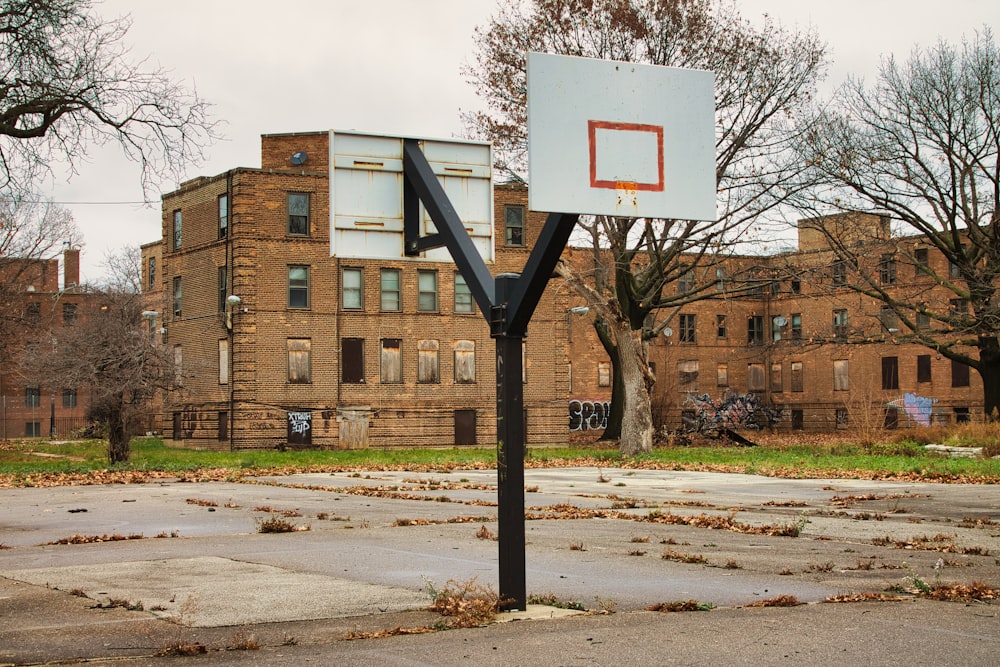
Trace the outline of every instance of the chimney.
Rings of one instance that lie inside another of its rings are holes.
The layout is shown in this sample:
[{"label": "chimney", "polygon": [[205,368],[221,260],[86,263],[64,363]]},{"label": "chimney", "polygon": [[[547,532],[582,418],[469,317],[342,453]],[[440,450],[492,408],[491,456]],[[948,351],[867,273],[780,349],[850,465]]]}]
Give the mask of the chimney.
[{"label": "chimney", "polygon": [[63,288],[67,289],[78,285],[80,277],[80,249],[72,247],[68,243],[64,244],[63,259]]}]

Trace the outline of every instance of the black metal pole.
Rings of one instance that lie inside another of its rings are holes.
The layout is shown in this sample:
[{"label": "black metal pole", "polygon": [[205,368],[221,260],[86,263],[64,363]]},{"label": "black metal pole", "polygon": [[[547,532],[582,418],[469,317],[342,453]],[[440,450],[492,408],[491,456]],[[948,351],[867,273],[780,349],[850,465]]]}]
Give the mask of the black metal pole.
[{"label": "black metal pole", "polygon": [[[524,464],[525,440],[523,412],[522,356],[523,336],[496,335],[497,431],[499,586],[499,593],[502,609],[526,610],[524,499]],[[504,274],[496,277],[496,294],[502,308],[517,279],[516,275]]]}]

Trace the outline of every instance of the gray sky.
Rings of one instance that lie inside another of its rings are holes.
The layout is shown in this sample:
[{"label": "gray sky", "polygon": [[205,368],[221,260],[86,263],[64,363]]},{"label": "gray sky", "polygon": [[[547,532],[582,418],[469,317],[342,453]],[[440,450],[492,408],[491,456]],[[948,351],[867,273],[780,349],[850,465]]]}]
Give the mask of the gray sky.
[{"label": "gray sky", "polygon": [[[230,168],[260,166],[259,134],[337,129],[354,129],[385,134],[437,137],[461,136],[460,111],[479,106],[472,89],[459,70],[473,55],[473,28],[486,22],[498,6],[496,0],[291,0],[278,4],[256,0],[174,0],[168,3],[127,0],[103,0],[96,7],[105,16],[131,14],[134,23],[128,37],[136,57],[145,57],[171,71],[174,77],[190,84],[212,105],[225,139],[209,149],[207,163],[191,168],[184,178],[219,174]],[[788,27],[814,27],[831,48],[830,87],[851,73],[874,77],[882,53],[906,58],[915,44],[930,45],[940,37],[955,42],[986,24],[1000,31],[1000,3],[995,0],[951,0],[945,4],[928,0],[841,0],[832,3],[797,0],[737,0],[742,14],[757,21],[765,12]],[[44,192],[71,210],[84,235],[83,280],[100,279],[107,251],[156,240],[161,236],[159,202],[150,207],[134,203],[142,200],[138,168],[121,157],[115,146],[92,151],[91,157],[68,182],[63,173]],[[162,192],[173,191],[177,183],[161,183]]]}]

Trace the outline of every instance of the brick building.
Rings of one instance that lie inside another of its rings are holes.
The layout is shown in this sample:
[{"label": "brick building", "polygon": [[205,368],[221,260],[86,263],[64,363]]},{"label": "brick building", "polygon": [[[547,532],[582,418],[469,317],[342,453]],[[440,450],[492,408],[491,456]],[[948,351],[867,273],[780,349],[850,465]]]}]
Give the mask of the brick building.
[{"label": "brick building", "polygon": [[[328,132],[263,135],[261,168],[236,168],[214,177],[197,177],[163,197],[163,241],[143,246],[143,284],[158,316],[149,333],[172,349],[182,389],[164,397],[161,427],[169,443],[206,448],[449,446],[455,444],[490,444],[495,438],[495,349],[484,321],[453,264],[416,259],[360,260],[330,256]],[[880,303],[841,286],[839,268],[813,220],[800,224],[798,251],[779,255],[733,257],[711,266],[712,293],[673,312],[669,334],[653,341],[648,355],[657,375],[653,399],[656,422],[676,428],[686,415],[688,394],[756,393],[783,411],[778,428],[824,430],[867,422],[892,424],[906,414],[885,408],[891,402],[902,407],[909,394],[932,404],[934,420],[961,420],[981,412],[982,387],[978,376],[914,344],[901,344]],[[601,429],[611,391],[611,369],[587,315],[573,314],[581,302],[554,278],[534,314],[526,341],[524,401],[528,445],[564,444],[570,430]],[[527,210],[527,190],[514,184],[494,186],[495,259],[489,267],[493,274],[521,270],[545,217]],[[888,243],[883,221],[875,215],[823,219],[870,243]],[[908,274],[894,289],[934,290]],[[568,249],[563,257],[572,262],[586,262],[587,253]],[[919,261],[941,262],[931,251]],[[893,242],[919,246],[919,238]],[[899,276],[909,271],[900,259]]]},{"label": "brick building", "polygon": [[[150,261],[161,266],[152,283],[162,289],[163,344],[172,347],[183,389],[165,397],[163,430],[169,441],[187,446],[227,449],[294,445],[350,448],[491,443],[495,430],[495,350],[488,328],[453,264],[415,259],[359,260],[330,256],[328,132],[262,136],[262,168],[237,168],[212,178],[196,178],[163,197],[163,249],[158,259],[152,243],[144,248],[145,283],[148,287]],[[537,310],[526,341],[524,402],[528,444],[564,442],[568,386],[566,293],[550,285]],[[497,185],[494,194],[497,248],[491,272],[520,271],[544,219],[527,212],[524,189]],[[291,165],[292,154],[308,155],[307,162]]]},{"label": "brick building", "polygon": [[[65,436],[86,426],[89,395],[86,387],[57,386],[33,375],[22,362],[27,354],[42,353],[53,332],[65,327],[74,326],[90,315],[96,304],[92,295],[79,285],[80,263],[80,249],[68,247],[62,252],[62,277],[59,259],[4,258],[0,264],[0,279],[3,283],[4,339],[0,349],[0,439],[19,437]],[[30,352],[37,343],[37,350]]]}]

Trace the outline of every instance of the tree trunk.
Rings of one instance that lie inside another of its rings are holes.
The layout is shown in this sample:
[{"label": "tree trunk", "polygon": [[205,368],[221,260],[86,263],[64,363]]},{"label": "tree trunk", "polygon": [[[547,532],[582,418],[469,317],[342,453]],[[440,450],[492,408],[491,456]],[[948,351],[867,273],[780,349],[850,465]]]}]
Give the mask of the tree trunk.
[{"label": "tree trunk", "polygon": [[115,464],[127,462],[130,456],[129,438],[125,415],[121,410],[114,409],[110,411],[108,419],[108,452],[110,464]]},{"label": "tree trunk", "polygon": [[982,336],[979,340],[979,363],[977,368],[983,383],[983,396],[984,416],[987,421],[1000,421],[1000,344],[996,336],[988,337]]},{"label": "tree trunk", "polygon": [[633,330],[624,322],[616,332],[623,387],[624,410],[619,450],[623,456],[631,456],[650,451],[652,447],[654,429],[652,419],[649,377],[641,331]]},{"label": "tree trunk", "polygon": [[619,440],[621,436],[622,425],[624,412],[624,386],[619,358],[619,351],[604,320],[597,318],[594,322],[595,330],[601,343],[609,357],[612,375],[612,391],[607,418],[606,426],[600,440]]}]

